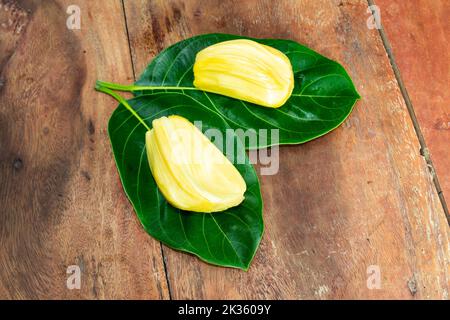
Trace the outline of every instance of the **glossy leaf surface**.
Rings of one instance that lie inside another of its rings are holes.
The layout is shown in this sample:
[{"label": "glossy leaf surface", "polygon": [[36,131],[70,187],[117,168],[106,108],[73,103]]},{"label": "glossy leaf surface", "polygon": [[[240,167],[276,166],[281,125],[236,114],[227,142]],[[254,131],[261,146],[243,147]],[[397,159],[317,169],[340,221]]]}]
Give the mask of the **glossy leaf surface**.
[{"label": "glossy leaf surface", "polygon": [[124,189],[134,208],[143,226],[148,233],[170,247],[197,255],[201,259],[212,264],[247,269],[260,242],[263,230],[262,209],[262,201],[258,179],[254,169],[248,161],[244,148],[232,131],[225,129],[230,128],[221,117],[200,105],[195,105],[190,97],[177,93],[158,93],[150,95],[137,97],[128,101],[130,105],[150,128],[153,119],[174,114],[180,115],[193,122],[202,121],[202,131],[207,133],[208,129],[218,129],[222,132],[227,132],[226,147],[222,148],[222,144],[215,144],[222,149],[233,147],[235,151],[231,161],[242,175],[247,185],[244,201],[239,205],[224,211],[211,214],[187,212],[175,208],[168,203],[159,190],[151,173],[147,158],[145,146],[145,134],[147,130],[123,105],[119,105],[110,118],[108,129],[116,162]]},{"label": "glossy leaf surface", "polygon": [[[327,133],[340,125],[350,113],[359,96],[350,78],[345,70],[341,65],[294,41],[278,39],[257,39],[247,38],[275,48],[287,55],[293,67],[295,82],[294,89],[290,99],[281,107],[277,109],[263,107],[224,96],[191,89],[174,89],[164,91],[176,91],[193,99],[208,108],[220,114],[232,128],[240,128],[250,133],[258,133],[260,129],[279,129],[279,141],[271,139],[271,135],[267,131],[267,139],[245,139],[246,148],[252,149],[264,147],[276,144],[293,144],[304,143]],[[193,83],[194,78],[193,69],[196,53],[206,47],[219,42],[246,37],[223,34],[206,34],[184,40],[162,51],[149,65],[135,84],[139,86],[157,86],[194,88]],[[137,96],[149,91],[136,91]]]}]

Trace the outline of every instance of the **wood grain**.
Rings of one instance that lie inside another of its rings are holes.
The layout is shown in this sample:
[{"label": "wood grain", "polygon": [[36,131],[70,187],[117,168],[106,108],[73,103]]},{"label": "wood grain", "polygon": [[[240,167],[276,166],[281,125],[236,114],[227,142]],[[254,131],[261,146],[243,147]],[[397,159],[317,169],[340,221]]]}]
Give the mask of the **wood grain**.
[{"label": "wood grain", "polygon": [[381,8],[381,20],[387,34],[409,95],[411,99],[428,148],[439,179],[442,190],[447,199],[450,197],[450,158],[449,154],[450,146],[450,93],[449,89],[450,77],[450,9],[449,2],[445,0],[426,1],[422,0],[404,1],[395,1],[377,0],[376,4]]},{"label": "wood grain", "polygon": [[[67,8],[73,1],[0,1],[0,71],[3,85],[0,89],[0,174],[1,178],[0,199],[0,298],[57,299],[139,298],[162,299],[169,298],[159,243],[150,238],[142,229],[122,189],[112,155],[107,133],[107,119],[117,104],[111,99],[93,90],[95,79],[100,78],[120,82],[132,82],[132,71],[123,13],[122,2],[118,1],[77,1],[81,11],[81,30],[66,29]],[[66,270],[69,265],[78,265],[81,269],[81,290],[68,290],[66,286]]]},{"label": "wood grain", "polygon": [[[307,45],[323,54],[341,62],[349,72],[363,98],[345,124],[330,134],[305,145],[281,147],[280,171],[277,175],[261,177],[266,228],[261,246],[248,272],[210,266],[189,255],[163,248],[172,295],[176,299],[219,298],[290,299],[309,298],[448,298],[450,273],[449,264],[449,229],[425,161],[420,155],[420,146],[378,32],[367,28],[367,1],[275,1],[172,1],[124,1],[135,71],[139,74],[152,57],[165,47],[187,37],[207,32],[223,32],[259,37],[291,38]],[[378,265],[381,272],[381,289],[368,289],[368,267]]]}]

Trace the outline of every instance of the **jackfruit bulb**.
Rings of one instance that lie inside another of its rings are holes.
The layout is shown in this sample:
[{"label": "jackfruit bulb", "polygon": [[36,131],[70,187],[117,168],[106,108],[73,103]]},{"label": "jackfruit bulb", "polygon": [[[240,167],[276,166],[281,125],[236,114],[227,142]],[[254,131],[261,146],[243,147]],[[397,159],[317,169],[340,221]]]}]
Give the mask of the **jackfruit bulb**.
[{"label": "jackfruit bulb", "polygon": [[287,56],[278,50],[251,40],[237,39],[218,43],[205,48],[197,53],[193,69],[194,75],[194,86],[204,91],[215,93],[246,101],[266,107],[277,108],[283,105],[291,95],[294,85],[294,77],[291,63]]},{"label": "jackfruit bulb", "polygon": [[224,155],[199,129],[186,119],[180,116],[174,115],[153,120],[153,128],[146,133],[146,150],[151,171],[159,189],[170,204],[175,207],[183,210],[207,213],[221,211],[240,204],[243,200],[246,187],[245,181],[235,167]]}]

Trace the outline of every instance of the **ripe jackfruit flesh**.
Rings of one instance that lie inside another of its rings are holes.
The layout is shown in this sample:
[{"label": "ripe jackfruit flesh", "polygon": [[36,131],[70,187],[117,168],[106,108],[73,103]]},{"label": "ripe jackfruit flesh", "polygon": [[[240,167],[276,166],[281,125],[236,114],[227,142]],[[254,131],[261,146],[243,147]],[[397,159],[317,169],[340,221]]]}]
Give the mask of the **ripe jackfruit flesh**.
[{"label": "ripe jackfruit flesh", "polygon": [[278,50],[251,40],[240,39],[222,42],[209,46],[197,53],[193,69],[194,73],[194,86],[202,90],[227,96],[267,107],[277,108],[283,105],[291,95],[294,85],[294,79],[292,66],[288,57]]},{"label": "ripe jackfruit flesh", "polygon": [[160,190],[169,203],[175,207],[183,210],[207,213],[221,211],[240,204],[243,200],[246,187],[245,181],[234,166],[224,155],[201,131],[185,118],[174,115],[153,120],[153,128],[146,133],[146,149],[151,171]]}]

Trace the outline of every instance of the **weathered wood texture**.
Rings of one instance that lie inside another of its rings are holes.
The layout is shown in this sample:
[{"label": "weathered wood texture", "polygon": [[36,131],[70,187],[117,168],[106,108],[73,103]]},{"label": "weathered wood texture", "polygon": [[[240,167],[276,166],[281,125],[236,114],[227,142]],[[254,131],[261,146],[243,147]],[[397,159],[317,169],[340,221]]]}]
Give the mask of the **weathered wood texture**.
[{"label": "weathered wood texture", "polygon": [[[268,1],[198,1],[125,1],[131,49],[128,45],[122,5],[119,0],[77,1],[81,11],[81,30],[67,30],[66,25],[66,8],[72,1],[0,1],[0,248],[0,298],[136,298],[163,299],[169,297],[160,245],[143,231],[121,187],[106,131],[108,117],[117,104],[110,98],[92,90],[96,78],[124,83],[133,82],[133,69],[139,74],[151,58],[168,45],[192,35],[210,32],[226,32],[261,37],[293,38],[344,64],[363,98],[344,125],[328,135],[307,144],[280,148],[280,170],[277,175],[261,177],[266,228],[261,246],[248,272],[210,266],[191,256],[163,247],[173,298],[449,298],[449,230],[405,105],[377,30],[367,30],[367,2],[361,1]],[[74,263],[82,268],[81,290],[68,290],[66,268]],[[367,289],[368,267],[378,265],[381,272],[381,289]]]},{"label": "weathered wood texture", "polygon": [[[150,238],[142,229],[122,189],[112,155],[107,133],[107,120],[116,104],[112,99],[93,90],[95,80],[99,78],[122,82],[132,82],[132,70],[121,1],[76,1],[81,10],[81,30],[66,29],[67,7],[74,1],[0,1],[0,69],[1,75],[0,102],[0,298],[149,298],[154,299],[169,298],[159,243]],[[81,268],[81,290],[68,290],[66,286],[66,267],[78,264]]]},{"label": "weathered wood texture", "polygon": [[[449,287],[449,229],[425,160],[420,156],[419,143],[377,30],[368,30],[367,25],[367,1],[261,1],[145,1],[125,1],[133,62],[137,73],[141,72],[150,59],[165,47],[187,37],[207,32],[224,32],[260,37],[290,38],[306,44],[321,53],[339,61],[347,68],[363,98],[345,124],[331,134],[304,145],[281,147],[280,171],[277,175],[261,177],[266,228],[261,246],[248,272],[210,266],[188,255],[164,248],[170,286],[173,298],[447,298]],[[367,271],[370,265],[379,265],[381,273],[381,289],[370,290],[367,286]]]},{"label": "weathered wood texture", "polygon": [[412,102],[434,164],[442,190],[448,201],[450,200],[450,88],[450,3],[446,0],[436,0],[430,1],[422,0],[398,1],[376,0],[375,3],[381,7],[381,21],[385,29],[391,45],[404,82]]}]

